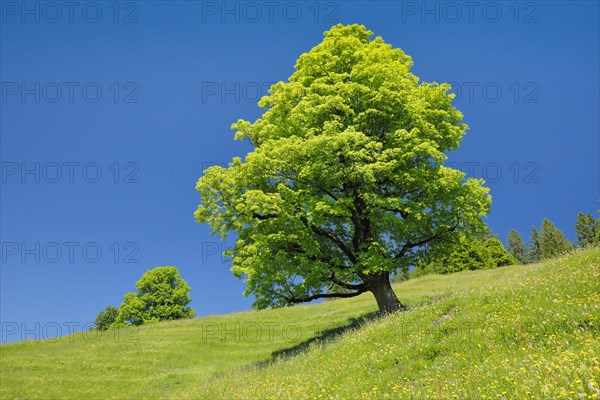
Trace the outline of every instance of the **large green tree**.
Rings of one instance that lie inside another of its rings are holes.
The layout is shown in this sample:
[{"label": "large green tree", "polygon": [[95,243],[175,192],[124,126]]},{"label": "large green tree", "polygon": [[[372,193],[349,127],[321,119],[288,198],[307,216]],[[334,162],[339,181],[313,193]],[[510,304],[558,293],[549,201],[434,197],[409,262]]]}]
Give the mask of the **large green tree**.
[{"label": "large green tree", "polygon": [[[372,292],[382,313],[393,312],[403,307],[390,285],[389,274],[404,270],[414,263],[416,251],[422,246],[453,231],[474,230],[482,227],[481,217],[489,211],[491,199],[481,180],[465,179],[463,172],[444,166],[446,152],[457,148],[467,128],[460,112],[453,107],[449,84],[425,83],[410,72],[413,60],[401,50],[393,48],[361,25],[338,25],[325,33],[324,40],[297,60],[295,71],[287,82],[276,82],[258,104],[267,111],[254,122],[240,120],[232,125],[237,140],[248,139],[255,148],[244,159],[234,158],[227,168],[215,166],[205,170],[196,187],[201,195],[201,202],[195,214],[196,221],[210,224],[214,233],[225,237],[232,232],[236,234],[235,245],[226,252],[232,259],[232,271],[247,282],[246,294],[255,294],[255,307],[281,306],[323,298],[356,296],[368,291]],[[347,289],[339,293],[326,290],[333,285]]]},{"label": "large green tree", "polygon": [[127,324],[134,325],[139,325],[152,322],[190,318],[195,315],[195,311],[187,306],[190,302],[189,293],[191,289],[181,276],[177,268],[172,266],[155,267],[154,269],[145,272],[136,284],[137,293],[127,293],[121,305],[114,325],[119,326]]}]

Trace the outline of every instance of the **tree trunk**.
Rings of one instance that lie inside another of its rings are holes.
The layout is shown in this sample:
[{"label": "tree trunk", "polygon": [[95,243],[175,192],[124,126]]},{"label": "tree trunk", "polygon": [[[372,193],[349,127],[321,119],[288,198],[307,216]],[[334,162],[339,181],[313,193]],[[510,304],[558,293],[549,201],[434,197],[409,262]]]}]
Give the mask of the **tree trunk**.
[{"label": "tree trunk", "polygon": [[364,275],[363,280],[367,287],[373,294],[376,300],[382,314],[386,314],[396,312],[407,308],[401,304],[391,286],[388,272],[381,272],[373,275]]}]

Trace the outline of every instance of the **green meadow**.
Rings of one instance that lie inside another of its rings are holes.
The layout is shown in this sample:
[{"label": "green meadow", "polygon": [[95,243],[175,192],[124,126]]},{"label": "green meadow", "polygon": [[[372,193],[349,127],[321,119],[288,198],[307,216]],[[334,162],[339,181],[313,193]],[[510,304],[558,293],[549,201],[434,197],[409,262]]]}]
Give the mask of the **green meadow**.
[{"label": "green meadow", "polygon": [[116,331],[77,333],[55,340],[18,342],[0,346],[0,399],[167,399],[172,398],[231,399],[552,399],[600,398],[600,249],[595,248],[544,262],[443,275],[429,275],[394,284],[394,290],[409,310],[383,318],[378,317],[376,302],[370,293],[353,298],[287,308],[252,311],[155,324]]}]

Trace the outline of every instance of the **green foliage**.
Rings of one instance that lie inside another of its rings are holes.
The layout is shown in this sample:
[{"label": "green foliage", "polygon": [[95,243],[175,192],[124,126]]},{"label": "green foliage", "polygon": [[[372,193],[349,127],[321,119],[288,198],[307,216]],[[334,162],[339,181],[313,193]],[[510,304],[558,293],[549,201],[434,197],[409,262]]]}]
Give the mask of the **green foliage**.
[{"label": "green foliage", "polygon": [[600,220],[595,220],[593,216],[589,213],[585,214],[579,211],[576,222],[575,227],[577,238],[577,245],[580,247],[584,247],[593,245],[598,244],[598,240],[600,231]]},{"label": "green foliage", "polygon": [[410,279],[411,275],[409,269],[407,268],[408,269],[403,269],[395,273],[391,279],[394,282],[401,282]]},{"label": "green foliage", "polygon": [[116,307],[108,306],[106,309],[98,313],[96,317],[95,322],[96,329],[103,331],[109,329],[110,325],[115,322],[119,311]]},{"label": "green foliage", "polygon": [[558,256],[572,250],[573,246],[571,242],[565,238],[564,234],[548,219],[544,217],[540,230],[533,226],[532,229],[527,251],[530,262],[534,262]]},{"label": "green foliage", "polygon": [[204,171],[196,186],[202,198],[194,217],[198,222],[210,224],[214,233],[225,237],[231,232],[237,233],[236,244],[226,252],[232,259],[232,270],[237,277],[245,277],[247,295],[254,294],[257,309],[323,297],[327,287],[334,283],[345,288],[366,287],[365,280],[372,276],[404,271],[415,262],[419,247],[454,231],[475,231],[483,226],[481,219],[489,210],[491,199],[481,180],[465,179],[465,173],[444,166],[446,152],[457,148],[467,128],[460,112],[453,107],[449,84],[423,83],[411,71],[412,59],[401,50],[392,47],[361,25],[338,26],[326,32],[323,42],[299,57],[289,81],[276,83],[258,103],[266,112],[255,122],[240,120],[232,125],[237,140],[248,139],[255,148],[243,159],[235,157],[227,169],[216,165]]},{"label": "green foliage", "polygon": [[572,250],[573,246],[571,242],[567,240],[562,232],[549,220],[545,218],[542,222],[541,230],[539,238],[540,259],[552,258]]},{"label": "green foliage", "polygon": [[494,268],[500,266],[513,265],[519,262],[505,250],[501,241],[488,229],[484,235],[471,236],[456,233],[441,240],[430,243],[428,247],[422,250],[421,255],[410,276],[416,277],[434,273],[439,273],[443,274],[469,270]]},{"label": "green foliage", "polygon": [[506,251],[501,241],[495,237],[492,237],[485,240],[484,245],[489,254],[497,267],[518,264],[518,260],[513,256]]},{"label": "green foliage", "polygon": [[541,259],[540,238],[540,234],[538,230],[535,226],[532,226],[531,233],[527,246],[527,257],[530,262],[536,262]]},{"label": "green foliage", "polygon": [[191,301],[188,293],[191,289],[181,277],[177,268],[172,266],[165,266],[146,271],[136,285],[137,293],[126,293],[120,307],[118,315],[114,325],[116,327],[126,324],[133,325],[140,325],[152,322],[190,318],[195,316],[195,311],[187,306]]},{"label": "green foliage", "polygon": [[482,241],[476,238],[462,236],[454,245],[451,252],[446,256],[432,262],[437,273],[449,273],[467,270],[487,269],[496,267],[493,259]]},{"label": "green foliage", "polygon": [[507,250],[519,263],[523,264],[529,261],[528,259],[526,246],[520,235],[517,231],[513,229],[509,233],[508,237]]},{"label": "green foliage", "polygon": [[410,274],[410,278],[415,278],[431,274],[436,274],[437,272],[435,268],[436,265],[434,263],[424,259],[418,259],[413,269]]}]

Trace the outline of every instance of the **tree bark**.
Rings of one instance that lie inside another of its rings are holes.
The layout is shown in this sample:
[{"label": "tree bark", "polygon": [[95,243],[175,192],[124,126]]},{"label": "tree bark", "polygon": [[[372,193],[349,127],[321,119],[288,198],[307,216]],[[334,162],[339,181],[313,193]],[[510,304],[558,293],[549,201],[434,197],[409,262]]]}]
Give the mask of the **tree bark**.
[{"label": "tree bark", "polygon": [[406,308],[399,300],[394,292],[390,283],[388,272],[380,272],[380,273],[364,276],[363,280],[368,290],[372,292],[377,302],[379,309],[382,314],[387,314],[396,312],[400,310],[405,310]]}]

